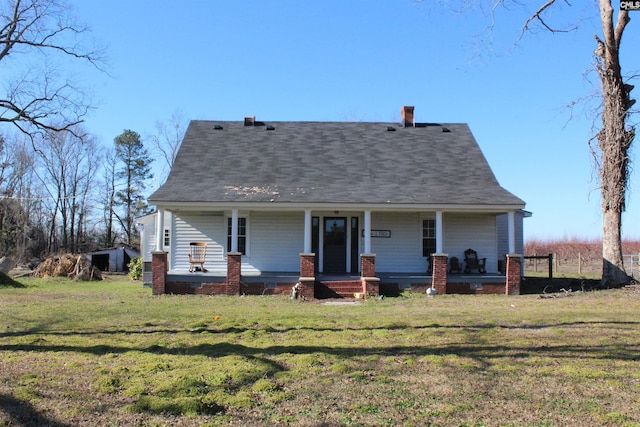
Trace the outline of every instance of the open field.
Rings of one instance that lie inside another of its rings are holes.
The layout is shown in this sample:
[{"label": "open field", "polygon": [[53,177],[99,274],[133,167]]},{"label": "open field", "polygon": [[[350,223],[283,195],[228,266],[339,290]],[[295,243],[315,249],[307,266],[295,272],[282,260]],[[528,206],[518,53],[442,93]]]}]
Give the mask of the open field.
[{"label": "open field", "polygon": [[323,301],[301,302],[282,297],[245,297],[151,296],[149,290],[123,279],[89,283],[28,279],[23,287],[0,286],[0,425],[94,426],[98,425],[179,426],[221,425],[370,426],[579,426],[640,426],[640,292],[635,288],[573,294],[569,297],[542,298],[538,295],[506,296],[472,296],[448,295],[429,298],[419,293],[356,304],[327,304]]}]

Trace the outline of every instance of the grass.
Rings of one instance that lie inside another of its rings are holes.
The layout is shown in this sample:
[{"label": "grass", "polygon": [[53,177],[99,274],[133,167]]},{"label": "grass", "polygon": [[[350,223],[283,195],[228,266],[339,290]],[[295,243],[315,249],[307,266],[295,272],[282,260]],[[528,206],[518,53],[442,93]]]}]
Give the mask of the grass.
[{"label": "grass", "polygon": [[569,297],[544,299],[537,295],[507,296],[482,296],[403,294],[399,298],[371,299],[352,306],[293,301],[285,297],[151,296],[149,290],[125,279],[90,283],[30,279],[21,281],[24,287],[0,286],[0,426],[27,425],[129,425],[152,426],[281,425],[310,426],[567,426],[640,426],[640,294],[634,288],[573,294]]}]

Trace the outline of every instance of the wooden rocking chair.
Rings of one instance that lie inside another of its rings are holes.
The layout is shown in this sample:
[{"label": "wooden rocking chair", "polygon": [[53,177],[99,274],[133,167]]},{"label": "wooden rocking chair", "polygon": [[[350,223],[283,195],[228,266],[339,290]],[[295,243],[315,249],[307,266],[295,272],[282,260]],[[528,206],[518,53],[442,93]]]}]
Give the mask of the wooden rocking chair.
[{"label": "wooden rocking chair", "polygon": [[471,249],[467,249],[464,253],[465,259],[465,273],[469,273],[473,270],[477,270],[479,274],[480,273],[486,273],[485,266],[486,258],[477,259],[477,252]]},{"label": "wooden rocking chair", "polygon": [[462,265],[459,261],[457,257],[451,257],[449,261],[449,272],[451,273],[455,272],[460,273],[462,272]]},{"label": "wooden rocking chair", "polygon": [[[207,244],[204,242],[191,242],[190,244],[189,261],[190,265],[189,272],[200,271],[204,272],[208,271],[204,268],[204,264],[206,255],[206,250]],[[199,267],[196,266],[199,265]]]}]

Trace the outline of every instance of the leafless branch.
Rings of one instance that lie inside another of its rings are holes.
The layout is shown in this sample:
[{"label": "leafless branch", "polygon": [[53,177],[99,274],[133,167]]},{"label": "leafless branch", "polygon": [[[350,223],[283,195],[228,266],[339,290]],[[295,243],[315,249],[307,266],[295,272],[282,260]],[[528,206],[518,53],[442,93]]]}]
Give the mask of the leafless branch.
[{"label": "leafless branch", "polygon": [[[543,16],[545,12],[549,9],[555,4],[557,0],[549,0],[544,4],[534,13],[529,17],[525,23],[522,28],[521,34],[518,40],[519,41],[522,39],[527,31],[530,31],[532,23],[537,21],[547,30],[552,33],[564,33],[571,32],[577,30],[577,26],[572,27],[563,29],[555,28],[548,24],[547,23]],[[571,6],[567,0],[563,0],[567,5]]]},{"label": "leafless branch", "polygon": [[[31,136],[34,134],[66,130],[79,137],[75,132],[76,125],[82,121],[90,107],[90,102],[85,93],[68,79],[56,72],[53,59],[82,61],[103,72],[104,58],[104,50],[99,48],[86,48],[82,42],[88,31],[87,27],[75,21],[67,4],[62,0],[0,0],[0,70],[5,78],[15,78],[5,94],[0,94],[0,123],[11,123],[23,133]],[[6,61],[9,57],[23,58],[27,61],[19,61],[22,67],[15,68],[15,62],[10,63]],[[40,70],[33,61],[44,61]]]}]

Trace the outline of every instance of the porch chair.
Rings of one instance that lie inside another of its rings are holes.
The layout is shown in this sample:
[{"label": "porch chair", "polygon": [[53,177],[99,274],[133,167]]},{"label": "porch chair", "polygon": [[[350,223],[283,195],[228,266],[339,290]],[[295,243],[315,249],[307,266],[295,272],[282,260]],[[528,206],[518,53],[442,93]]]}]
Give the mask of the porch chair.
[{"label": "porch chair", "polygon": [[473,270],[477,270],[479,274],[480,273],[486,273],[485,266],[486,258],[478,258],[476,250],[468,249],[464,252],[465,260],[465,273],[469,273]]},{"label": "porch chair", "polygon": [[[201,272],[204,272],[208,271],[204,267],[206,252],[207,242],[190,242],[189,262],[190,264],[189,272],[198,271],[198,267]],[[199,265],[199,267],[195,266]]]},{"label": "porch chair", "polygon": [[451,257],[449,261],[449,273],[458,272],[456,273],[461,273],[462,271],[462,265],[459,261],[457,257]]}]

